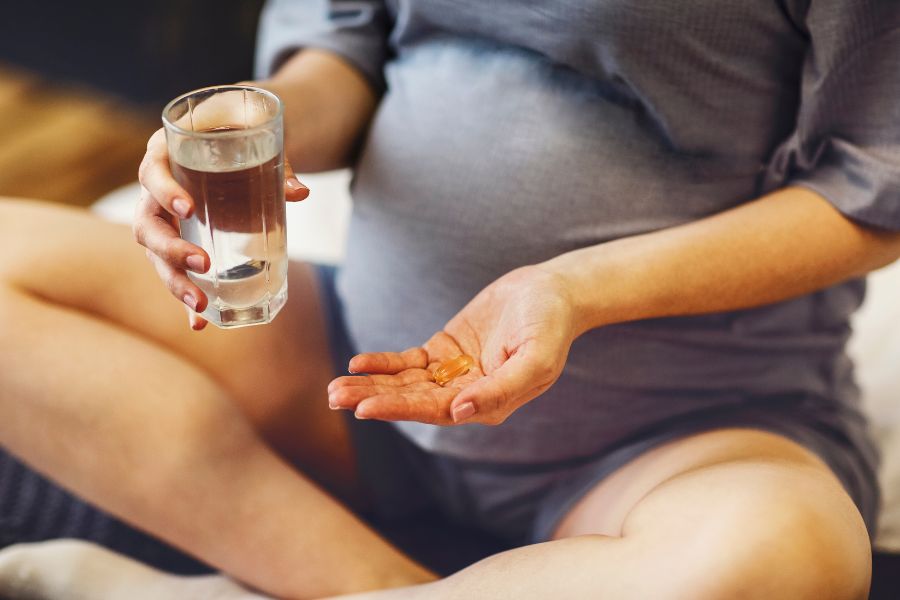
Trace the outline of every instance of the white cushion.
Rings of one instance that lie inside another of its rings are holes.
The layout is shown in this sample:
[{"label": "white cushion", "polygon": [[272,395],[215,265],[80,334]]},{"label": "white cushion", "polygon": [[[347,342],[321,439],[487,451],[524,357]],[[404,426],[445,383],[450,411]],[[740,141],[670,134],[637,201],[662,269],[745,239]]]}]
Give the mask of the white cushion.
[{"label": "white cushion", "polygon": [[900,261],[869,276],[869,291],[864,305],[853,319],[854,332],[848,348],[857,366],[857,377],[863,392],[864,408],[882,452],[882,462],[879,474],[883,496],[883,506],[876,541],[877,548],[900,553],[900,401],[900,300]]}]

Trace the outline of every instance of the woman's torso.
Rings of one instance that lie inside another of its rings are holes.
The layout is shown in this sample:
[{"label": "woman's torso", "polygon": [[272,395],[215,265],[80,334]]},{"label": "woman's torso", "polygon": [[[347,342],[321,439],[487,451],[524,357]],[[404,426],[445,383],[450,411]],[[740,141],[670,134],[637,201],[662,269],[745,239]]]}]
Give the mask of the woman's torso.
[{"label": "woman's torso", "polygon": [[[354,207],[346,261],[338,282],[349,330],[359,351],[399,349],[423,343],[484,286],[507,271],[577,248],[695,220],[756,198],[782,177],[772,169],[780,146],[794,130],[807,42],[792,13],[776,0],[736,1],[516,1],[480,2],[389,0],[395,23],[390,40],[396,55],[387,68],[388,85],[359,160],[353,186]],[[513,415],[500,429],[475,425],[441,429],[415,422],[397,425],[424,448],[464,458],[505,462],[547,461],[600,452],[658,422],[697,410],[771,395],[805,393],[849,403],[855,398],[850,369],[841,349],[848,333],[847,317],[862,299],[862,283],[853,283],[770,307],[733,313],[617,325],[590,332],[575,342],[564,373],[551,390]]]}]

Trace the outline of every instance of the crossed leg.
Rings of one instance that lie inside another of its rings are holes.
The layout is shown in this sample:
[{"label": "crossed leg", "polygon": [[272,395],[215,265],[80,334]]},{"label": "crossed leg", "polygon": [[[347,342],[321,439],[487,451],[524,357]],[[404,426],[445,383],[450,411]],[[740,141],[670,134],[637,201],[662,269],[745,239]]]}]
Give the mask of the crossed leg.
[{"label": "crossed leg", "polygon": [[[0,202],[0,349],[0,443],[82,495],[270,593],[287,597],[312,597],[427,580],[429,575],[378,537],[276,455],[256,431],[312,471],[337,474],[328,484],[348,492],[353,489],[353,466],[342,425],[324,409],[325,342],[309,267],[297,267],[291,274],[291,299],[276,327],[197,334],[187,331],[181,309],[165,295],[124,229],[77,213],[30,203]],[[672,442],[631,462],[600,484],[563,519],[554,541],[500,553],[439,582],[355,596],[359,598],[699,598],[864,599],[870,576],[869,540],[858,512],[829,469],[805,449],[779,436],[752,430],[721,430]]]},{"label": "crossed leg", "polygon": [[150,531],[258,588],[281,597],[303,598],[431,580],[429,573],[393,548],[289,463],[293,462],[344,497],[355,490],[354,467],[346,430],[339,416],[327,409],[325,388],[333,372],[313,275],[309,265],[292,266],[290,300],[274,325],[225,332],[211,328],[198,334],[189,330],[183,308],[167,294],[126,227],[103,222],[83,212],[32,202],[0,200],[0,411],[0,445],[76,493],[137,526]]},{"label": "crossed leg", "polygon": [[553,541],[515,549],[488,558],[441,581],[413,587],[348,596],[356,600],[432,599],[436,600],[563,599],[610,598],[618,600],[657,599],[864,600],[867,596],[871,569],[869,537],[857,509],[830,470],[819,459],[795,443],[777,435],[754,430],[728,429],[691,436],[655,449],[624,466],[593,489],[563,519]]}]

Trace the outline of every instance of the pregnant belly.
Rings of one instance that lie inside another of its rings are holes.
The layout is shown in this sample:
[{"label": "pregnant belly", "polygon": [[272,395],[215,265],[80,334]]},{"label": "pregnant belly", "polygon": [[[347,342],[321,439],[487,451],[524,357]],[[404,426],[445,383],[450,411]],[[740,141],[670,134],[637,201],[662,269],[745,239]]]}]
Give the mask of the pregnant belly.
[{"label": "pregnant belly", "polygon": [[[424,311],[439,314],[427,320],[429,328],[450,315],[482,287],[507,271],[578,248],[699,218],[751,198],[755,187],[756,165],[682,156],[668,149],[631,103],[615,100],[602,85],[524,51],[448,41],[426,45],[397,59],[388,69],[389,90],[381,103],[358,164],[353,187],[354,209],[344,281],[358,290],[364,287],[386,305],[378,309],[411,320],[402,299],[414,295],[422,308],[414,311],[415,319],[426,320]],[[377,324],[394,332],[399,322]]]}]

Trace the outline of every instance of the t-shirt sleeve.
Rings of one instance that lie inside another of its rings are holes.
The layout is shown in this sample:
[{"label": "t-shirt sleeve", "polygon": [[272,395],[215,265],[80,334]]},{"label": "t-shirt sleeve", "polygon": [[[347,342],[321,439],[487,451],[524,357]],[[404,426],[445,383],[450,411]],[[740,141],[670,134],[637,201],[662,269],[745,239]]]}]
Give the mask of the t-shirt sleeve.
[{"label": "t-shirt sleeve", "polygon": [[801,185],[818,192],[848,217],[863,223],[891,230],[900,230],[900,0],[808,0],[802,26],[810,38],[810,47],[804,67],[800,108],[796,133],[776,154],[768,174],[786,185]]},{"label": "t-shirt sleeve", "polygon": [[380,93],[385,87],[383,68],[389,53],[387,40],[390,28],[390,19],[382,0],[357,0],[353,1],[323,0],[269,0],[265,6],[260,17],[255,66],[256,77],[263,78],[270,76],[290,55],[302,48],[314,48],[328,50],[340,56],[357,68]]}]

